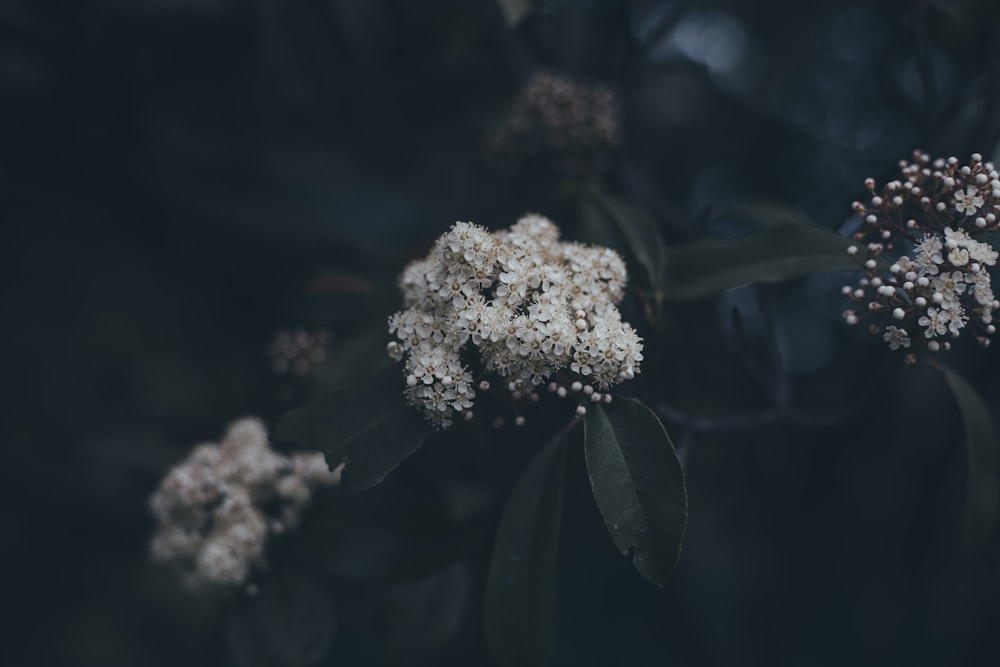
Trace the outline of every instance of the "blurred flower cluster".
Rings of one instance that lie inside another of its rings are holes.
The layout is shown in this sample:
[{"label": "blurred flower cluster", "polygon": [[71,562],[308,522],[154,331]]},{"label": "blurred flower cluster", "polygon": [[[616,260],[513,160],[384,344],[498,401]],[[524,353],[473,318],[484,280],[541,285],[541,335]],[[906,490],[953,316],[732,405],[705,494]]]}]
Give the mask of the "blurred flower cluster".
[{"label": "blurred flower cluster", "polygon": [[272,370],[279,375],[293,374],[299,376],[308,375],[315,365],[320,364],[326,360],[329,347],[332,341],[332,334],[326,329],[311,333],[302,329],[282,329],[277,332],[274,338],[268,345],[266,351]]},{"label": "blurred flower cluster", "polygon": [[[872,333],[880,335],[892,350],[922,347],[932,352],[950,348],[949,338],[958,338],[965,329],[971,330],[979,344],[986,346],[995,330],[992,313],[1000,307],[992,290],[988,268],[997,264],[998,252],[981,235],[998,230],[997,216],[1000,211],[1000,173],[978,153],[973,155],[969,164],[960,166],[956,157],[932,161],[929,155],[916,151],[912,161],[900,161],[902,179],[890,181],[879,191],[873,179],[865,181],[872,198],[868,204],[854,202],[855,212],[864,219],[865,226],[854,238],[865,246],[851,245],[847,251],[857,259],[865,274],[857,286],[844,286],[843,293],[857,305],[843,313],[848,325],[868,321]],[[916,358],[911,352],[907,358],[911,363]]]},{"label": "blurred flower cluster", "polygon": [[[606,248],[559,241],[559,228],[541,215],[527,215],[508,230],[492,233],[472,223],[459,222],[437,240],[429,257],[408,265],[400,280],[406,308],[390,317],[388,330],[398,338],[387,345],[391,357],[405,360],[406,393],[410,402],[420,407],[429,421],[438,428],[450,427],[456,414],[470,420],[476,391],[489,391],[497,379],[504,400],[510,400],[516,413],[519,402],[540,400],[536,388],[548,381],[548,390],[562,397],[577,392],[578,414],[585,414],[585,401],[611,401],[607,389],[639,372],[642,359],[642,340],[628,323],[623,322],[616,306],[622,300],[627,277],[624,263],[618,254]],[[514,423],[523,424],[523,416],[517,415]]]},{"label": "blurred flower cluster", "polygon": [[260,420],[249,418],[232,423],[220,444],[209,443],[197,446],[186,460],[170,470],[151,499],[150,505],[159,525],[151,544],[151,555],[155,561],[177,564],[181,569],[186,583],[194,587],[208,585],[237,586],[245,581],[254,565],[263,565],[264,550],[268,536],[294,529],[316,486],[336,483],[339,475],[330,472],[321,453],[296,453],[286,457],[270,449],[266,430]]},{"label": "blurred flower cluster", "polygon": [[563,75],[543,71],[533,75],[516,96],[504,117],[488,138],[488,147],[493,155],[516,160],[542,156],[556,159],[560,168],[570,172],[587,171],[599,166],[622,141],[621,122],[621,105],[618,95],[608,86],[583,84]]}]

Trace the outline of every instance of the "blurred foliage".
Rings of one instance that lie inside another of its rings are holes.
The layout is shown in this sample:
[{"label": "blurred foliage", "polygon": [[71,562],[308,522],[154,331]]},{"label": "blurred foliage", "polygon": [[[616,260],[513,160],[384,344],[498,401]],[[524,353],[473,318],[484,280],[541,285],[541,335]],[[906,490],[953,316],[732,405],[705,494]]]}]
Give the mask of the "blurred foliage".
[{"label": "blurred foliage", "polygon": [[[759,202],[801,214],[772,228],[825,240],[852,224],[850,204],[916,146],[938,155],[996,154],[1000,135],[998,56],[989,49],[1000,6],[985,0],[860,2],[592,0],[529,3],[534,10],[510,27],[497,0],[319,0],[293,3],[280,0],[3,0],[0,4],[0,180],[3,216],[5,410],[0,475],[8,587],[0,605],[9,632],[0,649],[3,665],[245,665],[233,636],[261,643],[249,659],[301,664],[400,665],[490,664],[481,616],[495,530],[515,482],[559,425],[534,414],[523,431],[459,430],[430,439],[368,497],[323,496],[298,532],[275,544],[255,596],[197,596],[181,588],[170,572],[147,564],[148,497],[164,470],[241,414],[259,414],[272,426],[288,410],[384,364],[381,330],[396,304],[395,274],[455,219],[503,228],[529,210],[550,215],[569,237],[610,243],[630,255],[635,287],[657,262],[645,237],[609,224],[606,208],[566,192],[590,184],[656,226],[667,253],[729,253],[724,264],[691,258],[695,269],[735,268],[761,224]],[[795,280],[747,284],[747,272],[658,307],[641,288],[622,309],[646,338],[650,356],[630,390],[663,418],[681,457],[691,503],[683,556],[662,591],[645,585],[607,541],[580,451],[568,448],[558,554],[555,664],[921,665],[988,664],[997,656],[993,631],[1000,617],[1000,538],[994,529],[969,553],[961,551],[966,501],[966,430],[1000,409],[997,353],[958,346],[943,360],[980,395],[973,412],[930,367],[905,369],[875,340],[840,326],[842,274],[830,271]],[[526,79],[542,68],[610,86],[622,100],[624,143],[599,173],[568,174],[543,156],[501,169],[486,155],[487,138]],[[327,360],[305,378],[275,377],[265,346],[284,327],[326,328],[334,335]]]},{"label": "blurred foliage", "polygon": [[933,365],[942,371],[959,407],[966,442],[967,474],[966,482],[967,488],[964,543],[967,549],[977,548],[995,530],[998,512],[997,504],[999,493],[997,475],[998,440],[995,426],[988,409],[975,390],[963,379],[953,371],[935,363]]}]

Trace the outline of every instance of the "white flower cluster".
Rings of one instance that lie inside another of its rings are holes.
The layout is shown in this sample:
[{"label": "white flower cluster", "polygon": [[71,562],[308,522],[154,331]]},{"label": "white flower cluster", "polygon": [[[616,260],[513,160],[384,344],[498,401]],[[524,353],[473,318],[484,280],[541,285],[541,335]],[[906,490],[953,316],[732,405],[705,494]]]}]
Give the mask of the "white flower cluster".
[{"label": "white flower cluster", "polygon": [[586,412],[582,401],[610,400],[607,388],[638,373],[642,359],[642,340],[628,323],[623,322],[616,306],[622,300],[627,276],[621,257],[610,249],[560,241],[558,227],[540,215],[527,215],[506,231],[492,233],[472,223],[458,222],[438,240],[428,258],[409,264],[400,280],[406,308],[389,318],[389,332],[398,338],[387,345],[391,357],[405,360],[406,392],[409,401],[421,408],[429,421],[439,429],[450,426],[457,414],[469,420],[477,390],[490,391],[489,375],[501,377],[500,387],[515,408],[520,401],[538,401],[536,388],[549,380],[549,390],[563,397],[570,392],[579,392],[578,414]]},{"label": "white flower cluster", "polygon": [[293,529],[310,499],[313,486],[335,483],[339,476],[330,472],[321,453],[297,453],[285,456],[271,450],[263,423],[255,419],[244,419],[231,424],[221,444],[203,444],[196,447],[188,458],[170,470],[151,499],[150,506],[159,526],[151,544],[151,556],[155,561],[174,563],[181,567],[186,583],[195,587],[210,584],[236,587],[244,582],[253,566],[262,564],[265,545],[269,535]]},{"label": "white flower cluster", "polygon": [[[1000,173],[978,154],[973,154],[970,164],[960,167],[955,157],[932,162],[925,153],[915,152],[913,162],[901,161],[902,179],[888,182],[882,192],[877,194],[873,178],[865,182],[872,195],[870,206],[855,201],[854,211],[865,219],[866,228],[855,236],[858,241],[868,241],[863,257],[856,244],[848,248],[866,273],[857,286],[844,286],[843,293],[857,305],[843,314],[850,325],[869,318],[871,333],[880,334],[892,350],[923,345],[931,352],[950,348],[950,342],[939,338],[959,338],[963,329],[971,328],[979,344],[986,346],[995,330],[992,313],[1000,307],[993,293],[988,268],[997,264],[998,253],[989,243],[973,237],[984,232],[997,230],[1000,211]],[[895,324],[881,327],[886,315]]]}]

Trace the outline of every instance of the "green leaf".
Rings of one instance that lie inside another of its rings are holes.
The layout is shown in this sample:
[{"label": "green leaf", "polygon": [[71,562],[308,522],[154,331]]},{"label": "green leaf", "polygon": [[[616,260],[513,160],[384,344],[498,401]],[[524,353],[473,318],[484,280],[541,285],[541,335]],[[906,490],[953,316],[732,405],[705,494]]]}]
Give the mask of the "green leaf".
[{"label": "green leaf", "polygon": [[737,239],[727,240],[702,240],[671,248],[667,252],[665,260],[665,273],[662,288],[664,298],[671,300],[695,299],[714,295],[731,288],[750,283],[765,282],[779,282],[819,271],[858,268],[845,251],[851,243],[849,239],[818,227],[792,220],[786,220]]},{"label": "green leaf", "polygon": [[586,460],[595,499],[616,548],[625,555],[633,548],[633,562],[638,571],[655,585],[662,586],[678,561],[687,520],[687,499],[683,471],[677,454],[662,424],[649,408],[635,399],[617,397],[611,405],[591,407],[584,419]]},{"label": "green leaf", "polygon": [[365,382],[332,391],[309,405],[292,410],[280,420],[272,436],[275,442],[294,444],[301,448],[323,451],[331,468],[346,462],[341,484],[348,491],[362,491],[379,483],[407,457],[421,446],[430,429],[415,409],[405,403],[403,396],[403,380],[397,367],[389,367]]},{"label": "green leaf", "polygon": [[851,240],[811,224],[801,212],[777,202],[752,202],[734,207],[728,214],[759,227],[757,231],[738,239],[703,240],[667,248],[658,224],[641,208],[624,200],[608,195],[596,186],[569,185],[569,192],[595,204],[614,225],[635,261],[643,268],[646,284],[651,287],[657,304],[662,300],[682,300],[704,298],[744,284],[760,282],[779,282],[822,270],[853,269],[858,266],[845,252]]},{"label": "green leaf", "polygon": [[935,362],[930,364],[942,373],[957,402],[962,418],[966,441],[967,479],[967,493],[964,535],[964,545],[966,549],[975,548],[988,538],[996,526],[1000,496],[998,492],[997,467],[998,443],[996,430],[987,408],[978,393],[959,374]]},{"label": "green leaf", "polygon": [[721,214],[714,217],[715,220],[727,219],[750,225],[756,229],[767,229],[781,224],[796,223],[811,226],[811,221],[803,212],[783,201],[766,199],[746,201],[736,204],[721,212]]},{"label": "green leaf", "polygon": [[386,353],[386,327],[383,321],[379,321],[338,342],[330,351],[327,360],[313,371],[318,387],[324,390],[330,390],[342,387],[347,384],[360,382],[370,375],[373,369],[383,370],[386,366],[396,366]]},{"label": "green leaf", "polygon": [[504,16],[506,23],[509,28],[513,28],[534,11],[533,1],[529,0],[498,0],[498,3]]},{"label": "green leaf", "polygon": [[569,186],[570,192],[577,194],[594,203],[612,221],[627,245],[630,253],[644,270],[647,285],[655,288],[663,282],[666,268],[667,254],[666,248],[659,225],[642,209],[624,200],[608,195],[596,186],[577,187]]},{"label": "green leaf", "polygon": [[405,405],[396,411],[387,415],[385,420],[372,432],[350,446],[346,465],[341,478],[341,487],[350,492],[364,491],[378,484],[407,457],[420,448],[430,431],[426,424],[411,406]]},{"label": "green leaf", "polygon": [[556,595],[555,586],[555,568],[562,503],[566,454],[565,437],[561,434],[547,443],[535,457],[519,479],[500,521],[493,552],[485,596],[485,625],[487,642],[494,658],[504,667],[529,667],[546,665],[551,657],[555,628]]}]

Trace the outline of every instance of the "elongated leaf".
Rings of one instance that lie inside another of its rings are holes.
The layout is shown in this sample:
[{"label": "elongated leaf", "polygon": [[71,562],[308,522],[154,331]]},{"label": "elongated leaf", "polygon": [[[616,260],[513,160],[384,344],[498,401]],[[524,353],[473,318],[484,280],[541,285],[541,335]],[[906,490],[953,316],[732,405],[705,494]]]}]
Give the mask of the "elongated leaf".
[{"label": "elongated leaf", "polygon": [[533,667],[547,664],[551,655],[555,629],[556,594],[555,589],[555,573],[557,546],[562,503],[566,452],[565,438],[559,435],[544,446],[519,479],[501,519],[494,547],[485,596],[485,625],[487,642],[494,657],[503,667]]},{"label": "elongated leaf", "polygon": [[403,383],[398,368],[390,367],[364,383],[349,386],[330,392],[315,402],[287,413],[279,422],[272,436],[277,443],[293,443],[304,448],[323,451],[331,468],[344,462],[348,463],[342,475],[342,485],[346,490],[361,491],[377,484],[420,446],[430,430],[417,411],[405,403],[403,397]]},{"label": "elongated leaf", "polygon": [[634,399],[618,398],[606,407],[594,406],[584,420],[586,460],[595,499],[616,548],[625,555],[633,548],[633,562],[638,571],[655,585],[662,585],[678,561],[687,519],[687,499],[683,471],[677,454],[662,424],[647,406]]},{"label": "elongated leaf", "polygon": [[681,300],[707,297],[744,284],[762,282],[779,282],[818,271],[858,268],[845,251],[851,243],[849,239],[818,227],[794,221],[785,221],[734,240],[703,240],[668,249],[665,259],[665,273],[662,289],[664,297],[669,300]]},{"label": "elongated leaf", "polygon": [[385,419],[375,431],[352,443],[348,452],[347,465],[342,474],[341,485],[345,490],[353,492],[366,490],[378,484],[407,457],[420,448],[430,431],[426,424],[411,406],[404,405]]},{"label": "elongated leaf", "polygon": [[635,259],[644,269],[647,285],[655,288],[663,282],[666,268],[666,247],[659,226],[647,213],[640,208],[626,201],[607,194],[594,185],[581,188],[570,187],[571,191],[593,202],[612,221],[627,245],[629,251]]},{"label": "elongated leaf", "polygon": [[507,26],[512,28],[525,18],[534,10],[533,3],[531,0],[497,0],[500,7],[504,15]]},{"label": "elongated leaf", "polygon": [[930,364],[942,372],[958,404],[963,423],[966,442],[967,476],[967,493],[964,544],[968,550],[980,545],[996,527],[1000,498],[998,491],[997,473],[998,442],[995,427],[987,409],[978,393],[960,376],[953,371],[937,363]]},{"label": "elongated leaf", "polygon": [[374,325],[366,327],[346,339],[339,341],[331,350],[326,361],[313,371],[318,386],[324,390],[333,390],[351,383],[359,383],[371,374],[373,369],[380,371],[389,366],[396,365],[387,355],[385,349],[385,324],[380,321]]},{"label": "elongated leaf", "polygon": [[766,229],[782,224],[795,223],[808,226],[812,224],[807,216],[800,210],[783,201],[781,200],[758,200],[746,201],[737,204],[727,209],[718,217],[724,220],[729,219],[745,225],[749,225],[757,229]]}]

